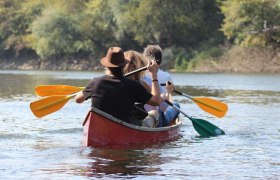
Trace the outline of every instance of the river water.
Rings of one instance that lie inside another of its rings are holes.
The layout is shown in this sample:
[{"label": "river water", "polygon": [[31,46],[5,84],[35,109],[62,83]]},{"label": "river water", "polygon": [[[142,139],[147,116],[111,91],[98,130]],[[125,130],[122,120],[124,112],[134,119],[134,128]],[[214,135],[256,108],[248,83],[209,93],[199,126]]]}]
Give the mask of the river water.
[{"label": "river water", "polygon": [[26,71],[5,71],[1,70],[0,76],[0,179],[89,179],[102,178],[109,179],[120,178],[153,179],[280,179],[280,74],[171,74],[178,90],[193,96],[207,96],[227,103],[229,107],[227,115],[221,119],[216,118],[203,111],[192,102],[183,97],[175,96],[174,99],[180,102],[182,110],[190,116],[206,120],[218,126],[225,131],[227,135],[209,138],[199,138],[190,121],[182,116],[183,124],[179,138],[171,142],[162,143],[146,146],[118,149],[82,147],[82,123],[90,106],[90,102],[79,105],[70,100],[62,109],[41,119],[35,118],[29,108],[29,103],[38,99],[34,93],[34,86],[48,84],[64,84],[84,87],[91,78],[103,74],[90,72]]}]

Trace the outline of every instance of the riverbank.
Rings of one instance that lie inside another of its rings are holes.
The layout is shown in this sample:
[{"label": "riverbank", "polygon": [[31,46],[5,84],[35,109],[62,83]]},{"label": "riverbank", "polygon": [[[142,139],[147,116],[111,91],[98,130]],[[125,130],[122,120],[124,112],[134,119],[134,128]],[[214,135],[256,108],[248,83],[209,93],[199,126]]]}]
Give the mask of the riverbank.
[{"label": "riverbank", "polygon": [[[225,49],[223,55],[217,58],[198,59],[191,63],[190,67],[184,72],[201,72],[205,73],[210,72],[217,72],[221,73],[225,72],[256,73],[280,73],[280,48],[244,48],[237,46],[232,46],[232,47]],[[15,58],[7,60],[8,59],[0,59],[0,69],[11,70],[61,70],[94,71],[102,70],[102,67],[96,57],[58,57],[46,59],[39,58],[34,56],[31,58]]]},{"label": "riverbank", "polygon": [[44,59],[38,57],[35,57],[31,58],[17,58],[0,60],[0,69],[11,70],[78,70],[88,71],[91,70],[99,70],[102,68],[97,61],[90,57],[56,57],[52,58]]},{"label": "riverbank", "polygon": [[232,46],[232,47],[224,49],[224,54],[217,58],[199,59],[193,62],[190,67],[188,71],[195,72],[232,72],[237,73],[235,72],[248,73],[280,73],[280,48],[246,48],[238,46]]}]

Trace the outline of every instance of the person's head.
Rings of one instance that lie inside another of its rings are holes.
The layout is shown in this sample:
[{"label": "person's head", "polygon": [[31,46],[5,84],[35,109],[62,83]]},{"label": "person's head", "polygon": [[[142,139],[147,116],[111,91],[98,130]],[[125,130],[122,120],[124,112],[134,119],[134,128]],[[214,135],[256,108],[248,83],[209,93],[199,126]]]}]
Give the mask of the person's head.
[{"label": "person's head", "polygon": [[[131,50],[127,51],[124,54],[127,59],[130,59],[130,63],[126,64],[124,68],[124,73],[128,73],[132,71],[136,70],[143,67],[147,65],[148,63],[146,59],[141,53]],[[129,77],[130,78],[134,80],[135,80],[139,81],[141,77],[143,77],[145,73],[144,71],[137,73]]]},{"label": "person's head", "polygon": [[153,59],[155,59],[157,63],[158,64],[160,65],[162,61],[162,50],[159,45],[148,45],[144,50],[143,55],[148,58]]},{"label": "person's head", "polygon": [[120,47],[110,47],[108,50],[106,57],[102,58],[100,61],[101,64],[108,69],[111,73],[112,74],[117,77],[122,76],[123,76],[123,69],[126,64],[130,62],[130,60],[125,58],[123,51]]}]

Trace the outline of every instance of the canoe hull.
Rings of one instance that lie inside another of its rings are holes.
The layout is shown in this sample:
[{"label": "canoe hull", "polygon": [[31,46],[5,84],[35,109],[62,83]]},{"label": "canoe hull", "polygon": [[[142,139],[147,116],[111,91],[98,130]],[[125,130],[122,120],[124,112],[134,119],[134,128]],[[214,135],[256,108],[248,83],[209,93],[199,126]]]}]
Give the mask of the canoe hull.
[{"label": "canoe hull", "polygon": [[136,126],[126,123],[115,118],[99,110],[94,108],[88,114],[86,118],[84,123],[83,134],[83,146],[104,147],[115,147],[126,146],[136,144],[150,143],[157,142],[168,141],[177,138],[179,134],[181,123],[181,121],[179,121],[174,125],[168,127],[156,128],[149,128]]}]

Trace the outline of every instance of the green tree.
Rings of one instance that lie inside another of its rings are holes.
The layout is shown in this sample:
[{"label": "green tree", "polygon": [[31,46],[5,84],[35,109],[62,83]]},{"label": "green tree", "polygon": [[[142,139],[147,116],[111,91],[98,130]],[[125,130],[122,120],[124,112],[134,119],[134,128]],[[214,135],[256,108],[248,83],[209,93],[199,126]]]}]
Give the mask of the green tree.
[{"label": "green tree", "polygon": [[32,25],[33,44],[32,46],[41,57],[46,57],[54,55],[62,55],[69,54],[77,52],[77,49],[75,45],[81,36],[77,26],[78,22],[70,16],[64,11],[58,8],[52,8],[48,8],[44,10],[43,14],[34,21]]},{"label": "green tree", "polygon": [[[42,1],[33,0],[0,0],[0,46],[1,50],[15,51],[17,55],[24,50],[32,50],[42,57],[79,54],[94,54],[98,56],[105,53],[108,46],[120,46],[126,49],[142,50],[143,46],[156,43],[161,45],[163,49],[167,49],[167,56],[174,61],[178,55],[177,61],[180,66],[184,64],[191,59],[195,55],[194,51],[198,48],[212,45],[217,43],[216,39],[223,39],[222,35],[217,33],[223,17],[215,0],[155,0],[151,1],[137,0],[49,0]],[[167,66],[173,65],[175,62],[169,62]]]},{"label": "green tree", "polygon": [[214,32],[219,28],[219,21],[220,23],[223,15],[216,14],[219,10],[214,0],[176,0],[172,1],[166,0],[155,0],[151,1],[131,0],[123,7],[123,11],[121,17],[123,22],[121,28],[138,42],[142,46],[151,43],[157,43],[164,47],[174,46],[187,48],[196,46],[199,41],[207,39]]},{"label": "green tree", "polygon": [[[91,51],[94,53],[102,52],[106,50],[109,46],[114,46],[118,45],[115,32],[117,28],[116,21],[115,23],[115,18],[110,5],[112,2],[109,0],[93,0],[95,1],[90,1],[86,4],[86,8],[83,14],[83,19],[80,23],[80,28],[83,35],[86,43],[87,41],[89,46],[89,43],[91,47]],[[115,0],[112,1],[115,2]]]},{"label": "green tree", "polygon": [[44,5],[43,1],[33,0],[21,0],[23,1],[16,0],[0,1],[0,20],[1,18],[0,25],[0,37],[2,44],[2,48],[6,50],[6,51],[15,52],[15,55],[18,56],[22,50],[30,50],[31,47],[30,40],[31,31],[29,27],[32,22],[37,16],[41,14]]},{"label": "green tree", "polygon": [[81,31],[80,27],[80,23],[83,19],[82,13],[84,10],[86,1],[82,0],[62,0],[60,1],[51,0],[47,1],[44,1],[44,10],[42,14],[34,20],[31,26],[32,34],[29,39],[32,46],[41,57],[45,57],[57,55],[66,55],[78,53],[82,53],[90,51],[91,47],[85,39]]},{"label": "green tree", "polygon": [[224,22],[222,26],[222,30],[227,37],[235,41],[235,43],[240,44],[246,46],[257,46],[276,45],[280,43],[280,5],[279,0],[226,0],[222,2],[221,9],[225,16]]}]

